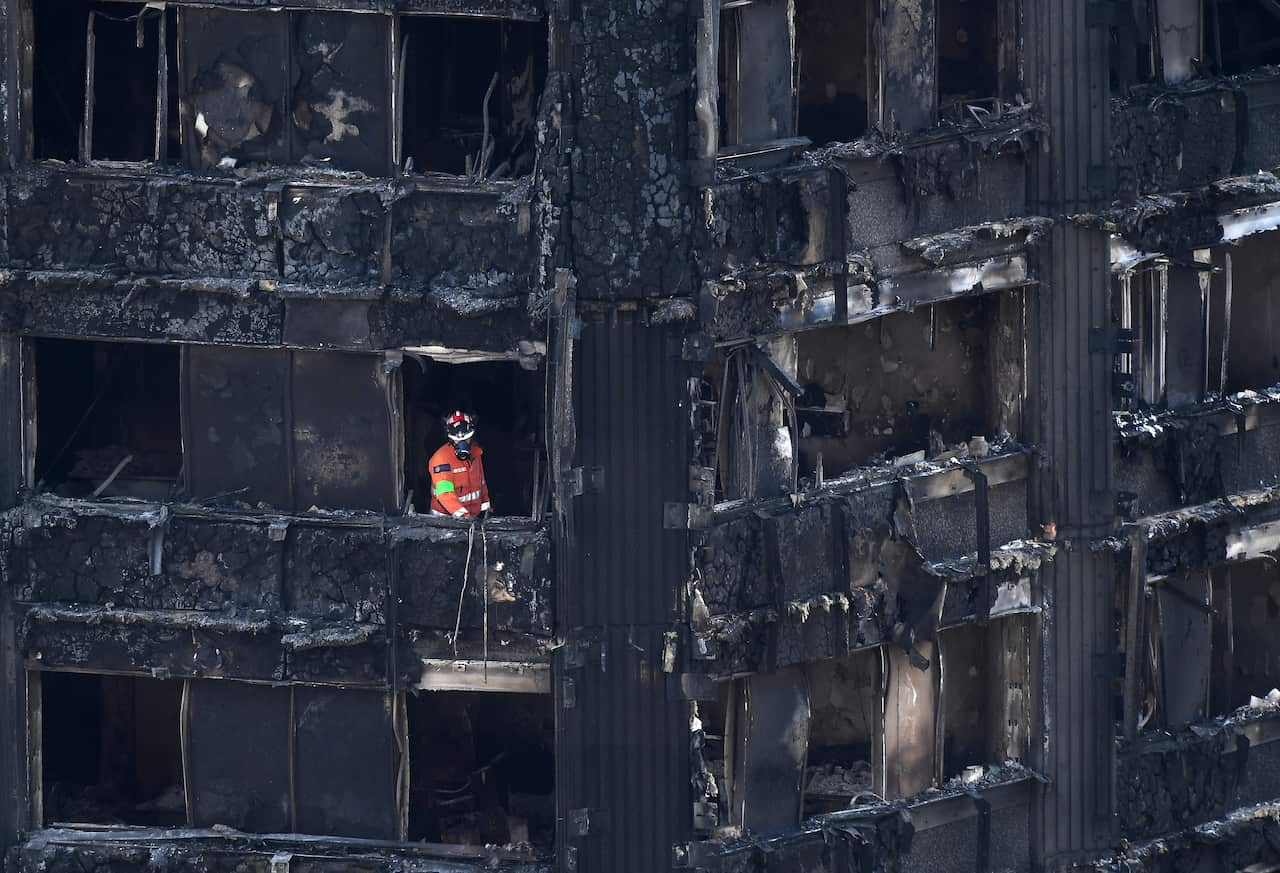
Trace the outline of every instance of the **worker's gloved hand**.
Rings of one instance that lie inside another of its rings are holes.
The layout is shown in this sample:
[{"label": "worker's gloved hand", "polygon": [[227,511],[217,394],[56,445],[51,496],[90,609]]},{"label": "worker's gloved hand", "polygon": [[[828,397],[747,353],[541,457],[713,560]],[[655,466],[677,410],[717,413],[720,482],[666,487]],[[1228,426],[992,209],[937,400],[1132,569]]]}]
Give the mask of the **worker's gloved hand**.
[{"label": "worker's gloved hand", "polygon": [[468,518],[468,514],[465,508],[460,508],[452,513],[452,517],[459,519],[464,519]]},{"label": "worker's gloved hand", "polygon": [[481,510],[478,516],[478,518],[483,520],[488,518],[492,515],[491,511],[486,509],[487,510]]}]

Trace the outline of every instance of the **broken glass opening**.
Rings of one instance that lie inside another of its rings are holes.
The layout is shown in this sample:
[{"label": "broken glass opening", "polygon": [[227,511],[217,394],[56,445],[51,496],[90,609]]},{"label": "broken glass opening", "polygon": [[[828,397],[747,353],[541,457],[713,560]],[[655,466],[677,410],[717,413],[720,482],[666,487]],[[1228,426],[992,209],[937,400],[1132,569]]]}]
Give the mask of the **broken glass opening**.
[{"label": "broken glass opening", "polygon": [[825,478],[832,478],[858,466],[917,455],[921,461],[953,454],[986,453],[986,434],[1018,433],[1017,399],[1021,396],[1021,324],[1008,323],[1020,348],[1006,358],[996,354],[997,325],[1005,319],[998,294],[977,298],[964,298],[887,316],[862,324],[809,331],[798,336],[798,380],[804,390],[796,402],[799,431],[800,476],[814,476],[820,454]]},{"label": "broken glass opening", "polygon": [[1280,7],[1271,2],[1246,2],[1224,3],[1209,2],[1205,11],[1209,14],[1209,25],[1206,30],[1211,52],[1220,52],[1222,74],[1239,75],[1261,66],[1280,64]]},{"label": "broken glass opening", "polygon": [[36,435],[35,475],[38,486],[65,496],[126,496],[160,500],[169,497],[180,476],[183,458],[180,424],[178,347],[169,345],[49,339],[35,339]]},{"label": "broken glass opening", "polygon": [[523,177],[532,171],[536,147],[535,116],[545,78],[548,55],[547,31],[544,23],[407,15],[400,18],[400,86],[402,90],[402,165],[407,172],[438,172],[494,179]]},{"label": "broken glass opening", "polygon": [[1280,284],[1280,248],[1277,244],[1280,233],[1270,232],[1246,237],[1231,249],[1231,307],[1233,315],[1230,319],[1226,387],[1229,394],[1248,389],[1260,389],[1280,383],[1280,303],[1276,302],[1277,289]]},{"label": "broken glass opening", "polygon": [[40,740],[45,823],[88,823],[104,825],[181,826],[187,822],[179,728],[183,682],[179,681],[69,673],[45,672],[39,674],[41,728]]},{"label": "broken glass opening", "polygon": [[746,145],[755,145],[793,136],[795,123],[794,51],[790,3],[785,0],[721,0],[718,57],[718,79],[719,135],[721,147],[730,149]]},{"label": "broken glass opening", "polygon": [[176,21],[174,11],[155,9],[142,4],[72,0],[66,3],[32,3],[34,151],[36,159],[141,161],[166,160],[177,150],[176,90],[172,78],[176,70]]},{"label": "broken glass opening", "polygon": [[807,669],[811,701],[812,720],[805,792],[805,814],[812,815],[835,811],[878,799],[883,791],[882,781],[875,776],[879,744],[884,725],[884,693],[880,650],[858,652],[843,658],[811,664]]},{"label": "broken glass opening", "polygon": [[938,26],[937,37],[939,105],[944,114],[959,115],[967,120],[967,106],[987,104],[999,94],[999,5],[997,0],[942,0],[938,5]]},{"label": "broken glass opening", "polygon": [[415,511],[421,515],[430,512],[432,488],[428,459],[446,443],[443,417],[457,409],[472,415],[475,421],[475,443],[483,448],[483,466],[494,516],[539,516],[549,490],[543,484],[546,467],[542,453],[543,412],[546,368],[527,370],[516,361],[483,361],[451,364],[417,355],[403,364],[406,487],[413,489]]},{"label": "broken glass opening", "polygon": [[548,852],[554,843],[555,815],[554,701],[550,695],[461,692],[428,692],[407,696],[410,771],[409,781],[408,839],[462,845],[527,844]]},{"label": "broken glass opening", "polygon": [[795,35],[798,60],[798,133],[818,145],[835,141],[846,142],[856,139],[866,132],[868,124],[867,8],[864,0],[846,0],[837,4],[826,0],[795,0]]}]

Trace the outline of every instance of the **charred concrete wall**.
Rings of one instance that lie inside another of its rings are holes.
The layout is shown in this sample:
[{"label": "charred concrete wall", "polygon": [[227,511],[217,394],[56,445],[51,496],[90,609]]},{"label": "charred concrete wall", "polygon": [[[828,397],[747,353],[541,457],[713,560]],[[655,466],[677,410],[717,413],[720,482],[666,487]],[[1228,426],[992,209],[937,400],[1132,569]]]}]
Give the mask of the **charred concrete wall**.
[{"label": "charred concrete wall", "polygon": [[[158,670],[173,676],[333,682],[398,686],[419,680],[423,659],[480,656],[486,629],[506,660],[544,661],[554,631],[550,542],[544,530],[496,525],[481,533],[412,524],[322,524],[278,518],[239,518],[157,509],[125,513],[72,505],[28,508],[10,517],[10,546],[5,553],[5,580],[23,614],[21,652],[26,663],[44,669],[98,669],[145,674]],[[456,647],[446,640],[460,629]]]}]

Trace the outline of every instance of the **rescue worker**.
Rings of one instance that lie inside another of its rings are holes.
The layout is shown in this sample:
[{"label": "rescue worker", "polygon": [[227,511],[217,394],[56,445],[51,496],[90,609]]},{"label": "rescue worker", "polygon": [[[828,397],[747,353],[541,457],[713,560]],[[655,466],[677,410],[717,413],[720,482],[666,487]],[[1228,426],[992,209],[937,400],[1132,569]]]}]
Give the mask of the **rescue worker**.
[{"label": "rescue worker", "polygon": [[446,515],[461,519],[477,518],[490,511],[490,500],[483,469],[481,447],[473,442],[475,427],[473,417],[461,411],[455,411],[444,417],[444,426],[448,441],[433,454],[428,462],[432,489],[431,512],[435,515]]}]

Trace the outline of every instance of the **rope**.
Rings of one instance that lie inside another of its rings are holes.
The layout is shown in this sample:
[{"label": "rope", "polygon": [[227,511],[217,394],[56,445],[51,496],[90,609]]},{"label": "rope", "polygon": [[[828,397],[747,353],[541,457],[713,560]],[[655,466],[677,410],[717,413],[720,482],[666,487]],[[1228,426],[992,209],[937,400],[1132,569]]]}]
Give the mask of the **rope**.
[{"label": "rope", "polygon": [[452,641],[454,655],[456,659],[458,655],[458,640],[465,593],[469,576],[469,571],[472,553],[475,527],[473,523],[468,529],[468,538],[467,551],[463,579],[460,588],[456,618]]},{"label": "rope", "polygon": [[489,634],[489,603],[490,599],[488,569],[487,548],[487,535],[485,529],[485,519],[481,518],[480,526],[482,543],[482,557],[483,567],[482,582],[483,612],[483,658],[482,667],[484,681],[487,685],[487,669]]}]

